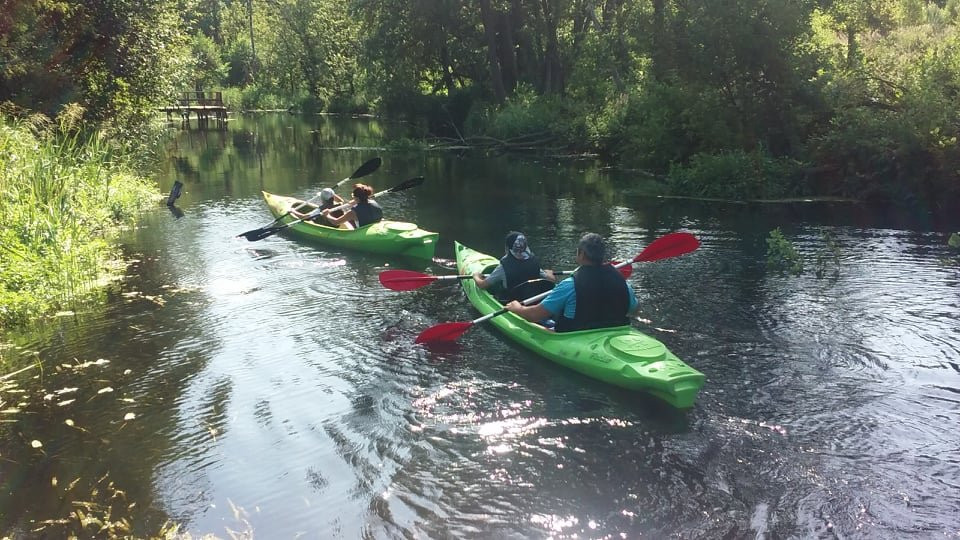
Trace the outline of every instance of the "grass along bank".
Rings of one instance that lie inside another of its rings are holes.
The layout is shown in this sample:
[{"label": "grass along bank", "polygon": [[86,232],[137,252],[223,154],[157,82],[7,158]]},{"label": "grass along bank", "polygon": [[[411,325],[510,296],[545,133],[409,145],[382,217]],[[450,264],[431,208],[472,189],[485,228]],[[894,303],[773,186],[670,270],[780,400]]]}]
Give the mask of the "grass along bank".
[{"label": "grass along bank", "polygon": [[130,154],[99,132],[80,129],[82,108],[68,105],[55,122],[41,115],[18,118],[0,111],[0,327],[7,328],[57,311],[70,309],[96,296],[110,279],[118,275],[123,267],[118,248],[113,242],[117,232],[145,206],[155,204],[160,195],[149,181],[137,174]]}]

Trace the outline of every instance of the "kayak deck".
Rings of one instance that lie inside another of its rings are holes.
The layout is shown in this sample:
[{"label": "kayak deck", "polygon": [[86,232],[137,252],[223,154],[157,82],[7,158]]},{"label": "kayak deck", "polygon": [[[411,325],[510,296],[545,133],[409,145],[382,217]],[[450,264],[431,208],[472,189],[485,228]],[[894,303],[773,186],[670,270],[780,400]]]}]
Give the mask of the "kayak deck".
[{"label": "kayak deck", "polygon": [[[416,224],[397,221],[383,220],[379,222],[355,229],[336,228],[307,221],[300,222],[290,226],[288,230],[297,236],[328,245],[373,253],[398,255],[429,259],[433,258],[439,233],[422,230]],[[296,198],[272,194],[264,191],[263,196],[275,218],[283,215],[296,205],[303,204],[300,210],[308,212],[317,207]],[[295,221],[299,217],[292,213],[282,219],[280,223],[285,224]]]},{"label": "kayak deck", "polygon": [[[509,312],[493,318],[489,322],[518,344],[544,357],[590,377],[624,388],[647,392],[680,409],[692,407],[705,380],[704,375],[686,364],[672,353],[659,341],[629,326],[558,333]],[[497,259],[454,242],[459,274],[469,274],[494,268],[498,263]],[[463,280],[462,285],[467,297],[481,314],[486,315],[503,307],[492,294],[480,288],[471,280]]]}]

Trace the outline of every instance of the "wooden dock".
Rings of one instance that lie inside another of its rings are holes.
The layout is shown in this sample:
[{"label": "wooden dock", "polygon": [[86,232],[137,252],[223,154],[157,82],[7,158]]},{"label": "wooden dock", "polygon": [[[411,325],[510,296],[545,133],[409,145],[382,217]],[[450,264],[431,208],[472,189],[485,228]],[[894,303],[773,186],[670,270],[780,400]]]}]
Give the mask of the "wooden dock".
[{"label": "wooden dock", "polygon": [[215,120],[219,127],[226,127],[227,110],[223,103],[221,91],[194,91],[192,92],[182,92],[175,105],[160,108],[159,110],[166,113],[169,121],[173,114],[177,114],[188,124],[192,113],[196,114],[199,127],[208,124],[211,119]]}]

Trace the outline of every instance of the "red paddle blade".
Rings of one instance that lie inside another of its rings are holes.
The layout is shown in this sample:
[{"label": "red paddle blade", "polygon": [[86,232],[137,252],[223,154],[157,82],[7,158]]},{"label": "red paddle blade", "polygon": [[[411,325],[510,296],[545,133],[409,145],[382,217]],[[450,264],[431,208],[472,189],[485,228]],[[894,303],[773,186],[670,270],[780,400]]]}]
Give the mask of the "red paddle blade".
[{"label": "red paddle blade", "polygon": [[386,288],[398,291],[406,291],[420,288],[436,280],[438,277],[407,270],[388,270],[380,273],[378,277],[381,284]]},{"label": "red paddle blade", "polygon": [[[621,275],[626,279],[632,275],[633,269],[632,264],[627,264],[621,267],[616,268]],[[620,261],[611,261],[608,263],[616,267],[616,265],[623,263]]]},{"label": "red paddle blade", "polygon": [[648,262],[682,255],[696,250],[701,245],[693,234],[681,232],[675,232],[663,236],[657,239],[650,244],[639,254],[633,259],[633,262]]},{"label": "red paddle blade", "polygon": [[420,333],[416,338],[415,343],[448,342],[454,341],[469,329],[473,324],[473,322],[450,322],[436,325],[429,328]]}]

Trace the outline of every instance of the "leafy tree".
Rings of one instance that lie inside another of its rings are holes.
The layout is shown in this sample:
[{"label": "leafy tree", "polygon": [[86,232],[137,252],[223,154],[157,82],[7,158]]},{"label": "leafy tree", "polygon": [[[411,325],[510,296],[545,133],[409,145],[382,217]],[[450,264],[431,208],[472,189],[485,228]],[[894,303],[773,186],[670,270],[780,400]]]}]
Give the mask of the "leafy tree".
[{"label": "leafy tree", "polygon": [[54,2],[39,0],[4,0],[0,5],[0,27],[3,37],[0,43],[0,101],[9,100],[27,108],[53,114],[66,103],[78,102],[85,107],[91,119],[133,119],[141,117],[155,104],[172,95],[182,84],[186,62],[185,38],[181,32],[177,2],[173,0],[142,2],[135,0],[69,0]]}]

